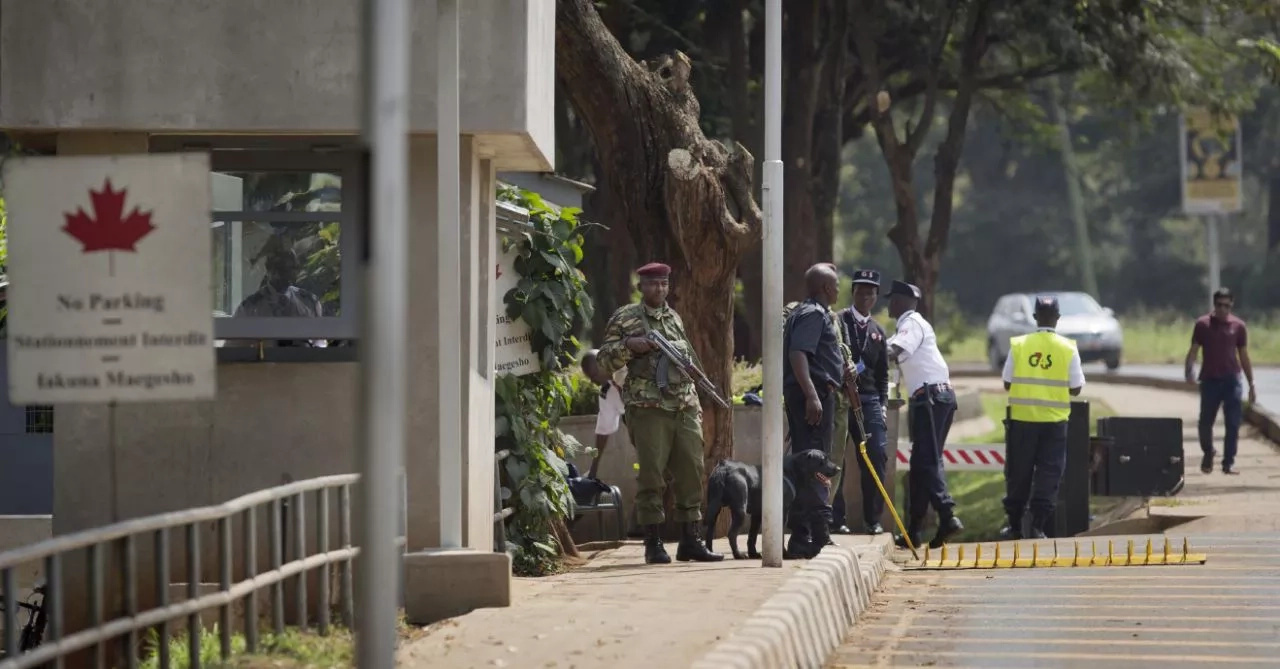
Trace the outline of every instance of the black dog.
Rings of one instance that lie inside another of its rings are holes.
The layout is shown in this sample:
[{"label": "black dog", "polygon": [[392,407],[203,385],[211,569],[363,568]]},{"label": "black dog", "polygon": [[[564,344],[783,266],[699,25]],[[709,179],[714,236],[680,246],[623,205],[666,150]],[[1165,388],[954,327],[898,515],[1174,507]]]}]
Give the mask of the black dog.
[{"label": "black dog", "polygon": [[786,552],[789,558],[814,558],[830,540],[831,508],[828,504],[830,479],[842,470],[823,451],[812,449],[788,455],[784,460],[784,475],[795,487],[795,499],[789,518],[791,533]]},{"label": "black dog", "polygon": [[[708,510],[706,516],[705,544],[710,551],[712,547],[715,524],[722,506],[730,509],[731,517],[728,539],[734,559],[761,558],[755,546],[762,524],[762,508],[761,467],[725,459],[716,465],[708,479],[707,490]],[[737,539],[745,514],[751,515],[747,546],[747,554],[743,556],[738,546]],[[794,485],[784,476],[783,513],[785,519],[789,514],[795,495]]]},{"label": "black dog", "polygon": [[[709,476],[707,488],[708,511],[706,515],[705,542],[709,550],[712,546],[715,524],[721,508],[726,507],[732,512],[728,538],[734,559],[761,558],[755,547],[762,523],[761,468],[736,461],[726,460],[718,463]],[[783,518],[789,518],[796,496],[796,477],[802,477],[808,481],[815,481],[815,472],[831,477],[840,469],[819,450],[797,454],[788,454],[784,459]],[[739,550],[737,540],[744,514],[751,514],[746,556]],[[794,556],[784,553],[784,557],[804,557],[804,555]]]}]

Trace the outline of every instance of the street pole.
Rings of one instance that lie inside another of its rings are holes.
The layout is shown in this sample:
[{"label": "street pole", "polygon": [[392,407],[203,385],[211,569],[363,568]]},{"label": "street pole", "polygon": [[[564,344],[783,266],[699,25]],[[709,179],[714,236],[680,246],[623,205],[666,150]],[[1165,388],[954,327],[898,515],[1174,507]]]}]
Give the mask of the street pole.
[{"label": "street pole", "polygon": [[362,133],[370,188],[367,197],[366,219],[368,234],[361,254],[364,303],[359,353],[361,387],[357,437],[362,477],[358,487],[360,548],[357,570],[357,666],[367,669],[395,666],[401,552],[395,543],[400,517],[399,472],[403,465],[407,409],[408,215],[407,150],[411,13],[409,0],[365,0],[362,25]]},{"label": "street pole", "polygon": [[765,161],[763,167],[763,234],[762,309],[764,326],[762,360],[764,404],[763,408],[762,489],[763,525],[763,567],[781,567],[783,555],[783,438],[783,329],[778,322],[783,308],[783,164],[781,159],[782,83],[782,0],[766,0],[764,21],[766,30],[765,97]]},{"label": "street pole", "polygon": [[461,313],[461,231],[459,77],[458,0],[437,0],[436,29],[437,61],[437,224],[438,246],[437,282],[439,294],[438,312],[455,316],[437,318],[439,367],[437,400],[439,408],[439,479],[440,547],[445,548],[462,548],[462,443],[462,400],[459,390],[462,379],[461,351],[457,346],[462,337],[461,319],[456,316]]},{"label": "street pole", "polygon": [[1212,309],[1213,299],[1212,295],[1221,285],[1221,261],[1219,227],[1219,220],[1220,214],[1210,213],[1205,216],[1206,232],[1206,244],[1208,259],[1208,288],[1210,304]]}]

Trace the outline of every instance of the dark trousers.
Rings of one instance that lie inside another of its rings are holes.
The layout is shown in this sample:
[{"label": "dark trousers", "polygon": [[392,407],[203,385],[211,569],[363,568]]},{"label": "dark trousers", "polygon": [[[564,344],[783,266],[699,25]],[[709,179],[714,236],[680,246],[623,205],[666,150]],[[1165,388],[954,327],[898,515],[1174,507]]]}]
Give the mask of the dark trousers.
[{"label": "dark trousers", "polygon": [[795,453],[816,448],[830,455],[833,438],[835,410],[835,391],[829,386],[817,386],[816,389],[823,408],[822,418],[816,426],[808,424],[805,413],[806,400],[802,389],[798,385],[784,388],[784,403],[790,442],[790,452]]},{"label": "dark trousers", "polygon": [[1044,532],[1053,515],[1066,462],[1067,421],[1044,423],[1011,420],[1007,422],[1005,463],[1006,493],[1003,504],[1012,528],[1021,532],[1023,514],[1029,503],[1033,528]]},{"label": "dark trousers", "polygon": [[796,493],[788,525],[791,531],[791,542],[802,544],[811,541],[817,547],[825,546],[829,539],[832,519],[832,507],[827,504],[828,488],[811,475],[806,477],[796,477],[792,478]]},{"label": "dark trousers", "polygon": [[[864,524],[869,527],[879,522],[884,510],[884,501],[858,448],[859,444],[865,439],[868,456],[874,467],[875,474],[884,482],[887,460],[886,452],[887,430],[878,395],[861,396],[861,403],[865,434],[860,431],[852,411],[849,417],[850,434],[855,442],[849,456],[855,459],[861,474],[860,483]],[[835,497],[833,511],[834,525],[839,526],[845,524],[846,512],[842,486]]]},{"label": "dark trousers", "polygon": [[946,388],[928,387],[921,392],[914,395],[909,402],[910,412],[910,425],[913,442],[909,465],[909,531],[919,531],[928,508],[932,506],[941,521],[946,521],[952,516],[955,503],[948,490],[943,463],[942,453],[956,409],[955,391]]},{"label": "dark trousers", "polygon": [[1213,427],[1220,407],[1222,409],[1225,426],[1225,434],[1223,444],[1222,467],[1233,466],[1237,451],[1239,429],[1242,418],[1242,405],[1240,395],[1240,384],[1237,376],[1209,379],[1201,379],[1199,383],[1201,401],[1198,427],[1200,446],[1206,456],[1214,452],[1213,443]]}]

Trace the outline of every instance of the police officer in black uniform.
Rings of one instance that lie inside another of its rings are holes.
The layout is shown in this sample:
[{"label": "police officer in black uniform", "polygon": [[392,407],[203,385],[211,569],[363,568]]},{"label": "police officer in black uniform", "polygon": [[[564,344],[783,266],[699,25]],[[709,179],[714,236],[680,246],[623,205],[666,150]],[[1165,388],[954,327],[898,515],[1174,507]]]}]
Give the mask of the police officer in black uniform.
[{"label": "police officer in black uniform", "polygon": [[[888,390],[888,361],[885,330],[870,316],[879,294],[880,272],[869,269],[861,269],[854,272],[852,283],[852,305],[840,312],[854,361],[862,363],[864,368],[855,380],[862,411],[864,435],[861,431],[851,409],[849,419],[849,431],[855,445],[865,439],[868,453],[878,477],[883,481],[885,476],[887,435],[885,418]],[[884,531],[880,521],[884,508],[884,503],[867,466],[857,450],[852,450],[852,457],[857,461],[861,476],[863,527],[868,534],[877,535]],[[833,512],[838,533],[849,533],[842,485],[836,495]]]}]

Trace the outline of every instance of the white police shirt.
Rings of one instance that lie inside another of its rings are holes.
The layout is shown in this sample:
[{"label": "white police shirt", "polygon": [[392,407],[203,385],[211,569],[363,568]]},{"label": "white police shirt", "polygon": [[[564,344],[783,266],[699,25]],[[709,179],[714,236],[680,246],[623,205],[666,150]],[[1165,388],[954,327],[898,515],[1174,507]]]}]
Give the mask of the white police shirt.
[{"label": "white police shirt", "polygon": [[935,331],[927,320],[916,311],[910,309],[897,319],[896,332],[886,343],[891,347],[896,346],[902,350],[897,359],[903,377],[902,386],[906,389],[908,397],[925,385],[949,383],[949,369],[938,347]]}]

